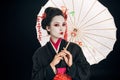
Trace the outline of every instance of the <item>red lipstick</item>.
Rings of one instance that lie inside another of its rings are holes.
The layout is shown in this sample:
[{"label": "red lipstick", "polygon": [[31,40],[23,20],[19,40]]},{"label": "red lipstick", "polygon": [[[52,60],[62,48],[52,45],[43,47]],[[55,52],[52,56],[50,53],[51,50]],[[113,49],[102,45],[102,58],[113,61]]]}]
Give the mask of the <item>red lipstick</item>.
[{"label": "red lipstick", "polygon": [[60,32],[61,35],[63,35],[63,32]]}]

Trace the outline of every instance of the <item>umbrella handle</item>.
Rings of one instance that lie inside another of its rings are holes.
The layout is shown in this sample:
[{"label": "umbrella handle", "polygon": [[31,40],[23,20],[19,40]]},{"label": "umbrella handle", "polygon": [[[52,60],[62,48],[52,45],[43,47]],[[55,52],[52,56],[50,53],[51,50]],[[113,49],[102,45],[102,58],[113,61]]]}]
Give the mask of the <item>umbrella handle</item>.
[{"label": "umbrella handle", "polygon": [[71,37],[66,46],[65,49],[67,49],[69,45],[71,40],[77,35],[77,31],[78,31],[75,27],[71,33]]},{"label": "umbrella handle", "polygon": [[66,46],[65,49],[67,49],[70,43],[70,41],[69,41]]},{"label": "umbrella handle", "polygon": [[71,37],[67,44],[65,48],[67,51],[68,45],[69,47],[70,41],[71,41],[73,37],[71,35]]}]

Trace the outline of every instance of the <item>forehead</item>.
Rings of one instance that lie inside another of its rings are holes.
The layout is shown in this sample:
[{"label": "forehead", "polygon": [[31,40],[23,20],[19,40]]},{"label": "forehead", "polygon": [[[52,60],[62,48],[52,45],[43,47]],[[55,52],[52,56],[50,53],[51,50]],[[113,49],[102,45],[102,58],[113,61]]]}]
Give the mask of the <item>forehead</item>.
[{"label": "forehead", "polygon": [[65,20],[63,16],[59,15],[54,17],[53,18],[51,22],[52,23],[57,22],[62,23],[60,22],[65,22]]}]

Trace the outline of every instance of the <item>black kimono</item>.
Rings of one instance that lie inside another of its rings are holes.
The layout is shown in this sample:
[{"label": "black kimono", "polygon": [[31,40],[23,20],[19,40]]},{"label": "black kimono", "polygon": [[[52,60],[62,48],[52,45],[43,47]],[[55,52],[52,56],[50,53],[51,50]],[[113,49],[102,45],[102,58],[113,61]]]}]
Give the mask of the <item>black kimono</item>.
[{"label": "black kimono", "polygon": [[[55,74],[52,69],[50,65],[50,63],[53,59],[56,53],[52,46],[50,42],[49,41],[46,45],[40,48],[39,47],[35,53],[34,52],[33,59],[33,65],[32,76],[32,80],[53,80],[53,79],[55,75]],[[73,63],[71,67],[68,67],[64,60],[61,60],[59,64],[55,66],[57,67],[55,68],[62,67],[66,67],[67,71],[66,70],[66,74],[70,75],[72,78],[72,80],[89,80],[90,72],[90,66],[88,62],[86,60],[86,58],[85,58],[81,49],[79,46],[73,43],[70,43],[69,47],[67,49],[72,55],[73,59]],[[62,48],[65,47],[67,44],[68,43],[64,40],[62,40],[60,45],[59,52],[64,49]]]}]

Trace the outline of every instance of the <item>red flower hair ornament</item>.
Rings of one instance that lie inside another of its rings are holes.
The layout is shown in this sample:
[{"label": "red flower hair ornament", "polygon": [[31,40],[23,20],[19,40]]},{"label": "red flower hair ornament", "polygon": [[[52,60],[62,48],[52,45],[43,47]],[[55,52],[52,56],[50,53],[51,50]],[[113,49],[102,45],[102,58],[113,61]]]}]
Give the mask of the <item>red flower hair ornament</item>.
[{"label": "red flower hair ornament", "polygon": [[43,13],[41,17],[43,19],[47,18],[46,17],[46,13]]},{"label": "red flower hair ornament", "polygon": [[66,21],[67,19],[67,9],[65,8],[66,9],[62,9],[63,15]]}]

